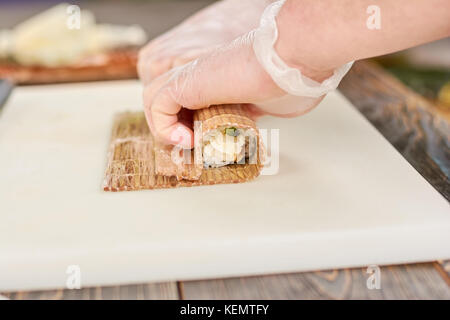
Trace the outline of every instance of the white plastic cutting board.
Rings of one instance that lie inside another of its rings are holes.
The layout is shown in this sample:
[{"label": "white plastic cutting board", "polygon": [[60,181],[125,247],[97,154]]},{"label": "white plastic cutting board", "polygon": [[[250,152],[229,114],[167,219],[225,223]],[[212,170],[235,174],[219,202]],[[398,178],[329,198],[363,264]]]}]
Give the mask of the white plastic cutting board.
[{"label": "white plastic cutting board", "polygon": [[104,192],[101,188],[113,114],[120,111],[141,109],[141,88],[137,81],[25,87],[15,89],[0,118],[0,290],[34,289],[64,287],[68,278],[67,269],[69,265],[79,265],[82,286],[234,276],[410,262],[450,258],[450,211],[448,202],[426,182],[376,130],[338,93],[330,94],[316,110],[300,118],[290,120],[267,118],[260,121],[260,128],[280,128],[280,166],[278,175],[262,176],[250,183],[242,184],[117,193]]}]

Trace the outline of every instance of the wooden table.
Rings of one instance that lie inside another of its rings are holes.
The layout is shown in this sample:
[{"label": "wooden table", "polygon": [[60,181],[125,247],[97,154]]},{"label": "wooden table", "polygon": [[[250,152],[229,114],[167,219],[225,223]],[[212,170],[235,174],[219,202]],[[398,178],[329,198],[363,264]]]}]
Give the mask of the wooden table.
[{"label": "wooden table", "polygon": [[[381,267],[381,289],[369,290],[366,285],[369,275],[366,268],[360,268],[289,274],[208,280],[86,288],[75,290],[66,289],[47,291],[1,293],[12,299],[450,299],[450,261],[437,261],[427,263]],[[358,62],[352,69],[342,82],[339,89],[355,106],[418,171],[448,200],[450,199],[449,168],[450,150],[448,146],[450,142],[450,112],[438,108],[410,90],[378,66],[368,62]],[[114,1],[105,2],[97,1],[81,6],[92,8],[101,20],[123,23],[139,23],[146,27],[152,37],[162,32],[211,1],[171,2],[135,2],[129,3]],[[28,5],[22,8],[12,7],[0,8],[0,27],[9,27],[24,18],[41,9],[42,5]]]}]

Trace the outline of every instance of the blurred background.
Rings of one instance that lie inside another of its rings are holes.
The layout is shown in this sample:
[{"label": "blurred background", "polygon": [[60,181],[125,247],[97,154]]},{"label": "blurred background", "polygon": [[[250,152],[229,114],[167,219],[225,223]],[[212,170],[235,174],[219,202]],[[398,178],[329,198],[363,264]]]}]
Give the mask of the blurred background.
[{"label": "blurred background", "polygon": [[[381,57],[375,60],[404,83],[430,101],[438,108],[446,113],[450,111],[450,38],[407,50],[399,53]],[[122,24],[139,24],[146,30],[150,40],[177,24],[195,12],[213,2],[213,0],[87,0],[85,1],[70,1],[71,4],[78,4],[81,8],[92,10],[97,18],[98,22]],[[0,29],[9,28],[39,12],[63,1],[45,0],[38,1],[24,0],[0,0]]]}]

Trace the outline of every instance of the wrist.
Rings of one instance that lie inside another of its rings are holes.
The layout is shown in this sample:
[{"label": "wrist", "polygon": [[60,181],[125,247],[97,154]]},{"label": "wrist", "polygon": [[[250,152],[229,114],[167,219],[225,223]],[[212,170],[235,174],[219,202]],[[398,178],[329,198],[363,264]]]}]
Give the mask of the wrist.
[{"label": "wrist", "polygon": [[319,19],[315,13],[319,8],[314,3],[314,1],[288,1],[284,4],[276,18],[278,33],[278,38],[274,46],[275,50],[282,60],[289,66],[298,70],[307,77],[318,82],[321,82],[333,75],[334,70],[340,67],[344,63],[339,63],[336,59],[335,55],[329,54],[334,50],[331,48],[323,48],[324,43],[321,40],[321,33]]},{"label": "wrist", "polygon": [[[298,37],[298,30],[294,30],[294,33],[285,32],[286,28],[282,28],[281,32],[277,25],[277,19],[280,9],[284,8],[285,1],[277,1],[266,8],[261,18],[260,27],[254,32],[253,49],[257,59],[263,68],[270,76],[277,85],[286,92],[292,95],[305,97],[318,98],[333,90],[335,90],[342,78],[352,66],[352,62],[344,64],[336,68],[325,59],[317,59],[313,58],[318,55],[313,53],[312,48],[318,48],[305,43],[304,38]],[[287,28],[287,31],[292,30],[292,28]],[[290,64],[289,66],[285,60]]]},{"label": "wrist", "polygon": [[315,58],[309,59],[305,58],[299,59],[294,53],[290,53],[288,48],[286,51],[281,44],[281,47],[278,40],[275,46],[275,50],[283,61],[290,67],[298,70],[305,76],[315,81],[320,83],[334,74],[335,67],[327,66],[322,63]]}]

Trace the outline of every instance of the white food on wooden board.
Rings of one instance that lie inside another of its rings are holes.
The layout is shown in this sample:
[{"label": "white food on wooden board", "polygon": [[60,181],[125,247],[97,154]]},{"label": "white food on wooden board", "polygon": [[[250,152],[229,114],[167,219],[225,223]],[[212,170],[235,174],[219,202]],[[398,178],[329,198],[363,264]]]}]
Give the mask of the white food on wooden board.
[{"label": "white food on wooden board", "polygon": [[146,33],[139,25],[125,26],[105,24],[97,24],[93,13],[85,9],[81,10],[78,6],[62,3],[40,13],[18,24],[11,30],[0,30],[0,58],[12,58],[23,65],[41,65],[49,67],[65,66],[76,63],[82,62],[84,58],[102,53],[106,51],[131,46],[142,46],[146,41]]},{"label": "white food on wooden board", "polygon": [[64,287],[71,274],[66,272],[69,265],[80,266],[82,286],[224,277],[423,261],[450,258],[450,212],[448,202],[425,181],[379,133],[338,93],[331,93],[317,109],[302,117],[294,119],[265,118],[260,121],[260,128],[280,128],[280,167],[278,175],[262,176],[249,183],[133,192],[112,193],[101,190],[113,115],[117,112],[141,109],[141,87],[137,81],[25,87],[16,88],[0,116],[0,291]]}]

